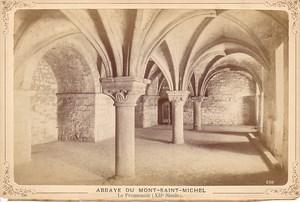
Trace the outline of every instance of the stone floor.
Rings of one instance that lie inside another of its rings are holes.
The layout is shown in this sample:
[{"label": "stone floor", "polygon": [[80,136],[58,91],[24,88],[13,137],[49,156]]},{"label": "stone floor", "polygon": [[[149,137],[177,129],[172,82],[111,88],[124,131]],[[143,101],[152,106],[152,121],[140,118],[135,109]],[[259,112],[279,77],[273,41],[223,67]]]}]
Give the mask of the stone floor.
[{"label": "stone floor", "polygon": [[[171,130],[170,126],[158,126],[144,129],[136,129],[136,178],[129,180],[120,180],[114,181],[109,179],[114,173],[114,138],[98,143],[74,142],[54,142],[33,146],[32,151],[32,160],[30,162],[15,166],[15,181],[20,184],[86,185],[115,184],[120,184],[129,185],[133,184],[140,185],[235,185],[250,184],[265,185],[266,180],[274,180],[275,184],[284,184],[285,175],[280,171],[271,171],[264,162],[258,152],[249,141],[245,135],[245,131],[253,131],[253,128],[245,128],[240,132],[236,132],[239,128],[234,129],[230,128],[205,128],[206,132],[194,131],[187,127],[185,130],[185,144],[181,145],[170,144],[171,136]],[[222,130],[231,132],[211,132],[215,130],[217,131]]]}]

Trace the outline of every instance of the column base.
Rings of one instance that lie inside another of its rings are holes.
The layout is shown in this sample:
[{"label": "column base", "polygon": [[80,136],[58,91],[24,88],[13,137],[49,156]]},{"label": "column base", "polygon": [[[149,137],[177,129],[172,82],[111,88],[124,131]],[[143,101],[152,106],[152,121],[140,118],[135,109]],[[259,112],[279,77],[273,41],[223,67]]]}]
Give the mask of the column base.
[{"label": "column base", "polygon": [[194,125],[193,130],[201,131],[202,129],[202,127],[200,126],[195,126]]},{"label": "column base", "polygon": [[173,138],[172,143],[175,144],[184,144],[184,139],[176,139],[174,140]]}]

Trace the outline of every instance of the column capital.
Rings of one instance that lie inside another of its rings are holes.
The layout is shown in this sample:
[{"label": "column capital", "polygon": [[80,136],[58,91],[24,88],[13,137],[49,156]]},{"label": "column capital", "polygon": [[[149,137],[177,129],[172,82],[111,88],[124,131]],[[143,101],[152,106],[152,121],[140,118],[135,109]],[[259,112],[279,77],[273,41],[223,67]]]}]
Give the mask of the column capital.
[{"label": "column capital", "polygon": [[173,104],[183,104],[183,106],[188,98],[188,95],[191,93],[188,91],[168,91],[165,93],[167,93],[169,101]]},{"label": "column capital", "polygon": [[112,78],[107,78],[101,79],[102,89],[103,89],[103,93],[111,97],[115,102],[115,106],[135,106],[138,98],[145,93],[146,85],[150,84],[150,80],[133,77],[116,77]]},{"label": "column capital", "polygon": [[192,100],[195,104],[200,103],[207,97],[203,96],[194,96],[196,97],[192,97]]}]

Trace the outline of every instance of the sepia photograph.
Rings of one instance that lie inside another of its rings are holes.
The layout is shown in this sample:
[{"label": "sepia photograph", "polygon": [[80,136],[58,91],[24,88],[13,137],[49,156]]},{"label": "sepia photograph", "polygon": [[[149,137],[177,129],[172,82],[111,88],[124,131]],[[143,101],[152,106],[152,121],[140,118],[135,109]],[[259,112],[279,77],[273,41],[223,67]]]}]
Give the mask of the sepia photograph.
[{"label": "sepia photograph", "polygon": [[145,1],[132,3],[125,1],[94,1],[90,2],[70,1],[15,1],[3,0],[2,4],[1,41],[1,90],[1,178],[0,197],[11,199],[83,199],[117,200],[274,199],[292,199],[300,196],[299,167],[299,107],[299,51],[299,2],[290,0],[283,1],[225,2],[208,3],[207,1],[150,3]]}]

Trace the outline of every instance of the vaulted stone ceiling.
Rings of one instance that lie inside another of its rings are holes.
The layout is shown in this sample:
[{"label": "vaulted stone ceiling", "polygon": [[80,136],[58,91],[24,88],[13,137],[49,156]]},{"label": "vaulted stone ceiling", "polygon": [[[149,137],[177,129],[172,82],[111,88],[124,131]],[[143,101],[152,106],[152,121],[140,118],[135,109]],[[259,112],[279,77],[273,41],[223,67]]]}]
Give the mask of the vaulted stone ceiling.
[{"label": "vaulted stone ceiling", "polygon": [[150,10],[110,10],[106,9],[98,10],[21,10],[16,13],[15,28],[15,72],[21,67],[24,62],[45,47],[59,39],[74,40],[74,35],[82,35],[87,43],[91,44],[90,49],[92,59],[99,70],[100,77],[119,77],[123,76],[150,77],[163,74],[171,90],[186,90],[192,85],[196,95],[201,94],[201,87],[208,73],[222,66],[230,66],[241,67],[247,70],[256,80],[261,82],[261,71],[268,73],[273,72],[274,64],[274,53],[278,45],[288,36],[288,21],[286,13],[278,11],[216,10],[181,10],[177,9],[163,10],[154,9]]}]

